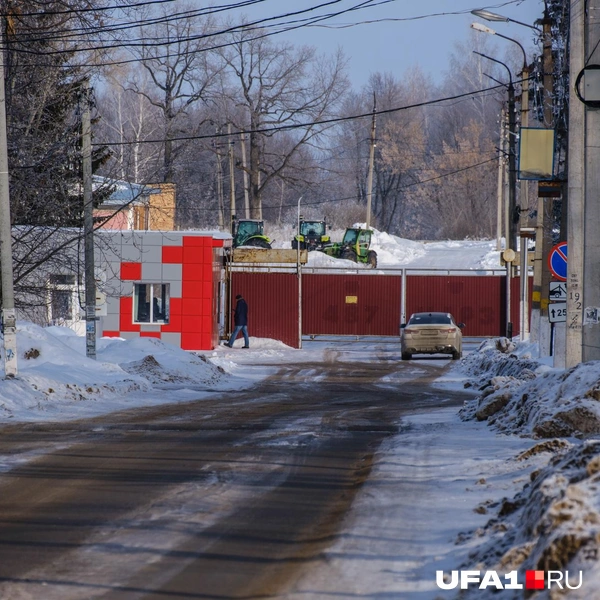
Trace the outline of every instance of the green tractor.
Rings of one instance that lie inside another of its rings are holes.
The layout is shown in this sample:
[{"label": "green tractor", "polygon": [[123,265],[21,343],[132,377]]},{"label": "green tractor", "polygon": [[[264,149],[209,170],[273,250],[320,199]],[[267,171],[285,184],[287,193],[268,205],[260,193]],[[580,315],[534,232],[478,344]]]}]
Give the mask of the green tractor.
[{"label": "green tractor", "polygon": [[377,256],[376,252],[370,249],[372,234],[370,230],[358,228],[347,228],[341,243],[334,243],[325,247],[323,251],[328,255],[335,258],[339,258],[367,264],[373,268],[377,268]]},{"label": "green tractor", "polygon": [[271,249],[271,241],[268,237],[264,235],[264,223],[262,220],[244,219],[235,220],[235,217],[232,221],[232,227],[233,247],[236,248],[240,246],[251,246],[260,248]]},{"label": "green tractor", "polygon": [[330,244],[330,238],[327,234],[327,226],[325,221],[311,220],[305,220],[300,216],[299,232],[294,238],[291,243],[292,249],[298,249],[298,245],[301,250],[323,250],[326,245]]}]

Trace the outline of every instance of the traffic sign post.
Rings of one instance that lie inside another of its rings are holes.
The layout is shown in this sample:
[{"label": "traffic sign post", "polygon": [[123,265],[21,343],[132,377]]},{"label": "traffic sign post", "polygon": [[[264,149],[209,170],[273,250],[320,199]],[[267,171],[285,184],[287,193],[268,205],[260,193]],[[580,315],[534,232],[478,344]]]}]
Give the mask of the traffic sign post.
[{"label": "traffic sign post", "polygon": [[552,325],[552,331],[554,331],[554,324],[566,322],[567,316],[567,286],[566,282],[567,278],[567,242],[563,241],[553,247],[548,256],[548,263],[550,271],[555,279],[559,281],[550,282],[549,287],[549,296],[548,317],[549,321]]},{"label": "traffic sign post", "polygon": [[560,281],[567,281],[567,242],[561,242],[552,248],[548,256],[548,266],[553,276]]}]

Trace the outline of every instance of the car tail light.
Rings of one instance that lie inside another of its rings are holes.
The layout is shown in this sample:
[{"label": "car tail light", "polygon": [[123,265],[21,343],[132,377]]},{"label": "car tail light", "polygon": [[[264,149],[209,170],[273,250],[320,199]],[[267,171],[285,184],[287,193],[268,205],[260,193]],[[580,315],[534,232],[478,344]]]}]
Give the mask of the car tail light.
[{"label": "car tail light", "polygon": [[439,329],[440,333],[445,333],[449,334],[451,333],[455,333],[456,329],[454,328],[450,328],[448,329]]}]

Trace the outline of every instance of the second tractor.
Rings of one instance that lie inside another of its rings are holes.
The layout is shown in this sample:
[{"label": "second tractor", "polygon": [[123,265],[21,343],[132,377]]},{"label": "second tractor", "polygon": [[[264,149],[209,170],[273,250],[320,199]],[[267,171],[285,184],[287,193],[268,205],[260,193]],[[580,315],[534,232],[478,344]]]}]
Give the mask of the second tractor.
[{"label": "second tractor", "polygon": [[330,256],[353,261],[359,263],[367,264],[373,268],[377,268],[377,255],[375,251],[370,249],[372,237],[371,230],[359,228],[347,228],[341,243],[334,243],[325,247],[323,251]]},{"label": "second tractor", "polygon": [[326,245],[330,244],[330,238],[327,234],[327,226],[325,221],[311,220],[305,220],[300,217],[299,228],[298,234],[294,238],[291,243],[292,249],[298,249],[311,251],[314,250],[323,250]]}]

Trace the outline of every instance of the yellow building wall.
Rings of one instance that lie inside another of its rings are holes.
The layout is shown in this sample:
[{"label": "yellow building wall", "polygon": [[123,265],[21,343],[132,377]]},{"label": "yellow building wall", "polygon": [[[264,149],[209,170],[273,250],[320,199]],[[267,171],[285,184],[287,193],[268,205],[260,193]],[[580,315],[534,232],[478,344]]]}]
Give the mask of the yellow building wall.
[{"label": "yellow building wall", "polygon": [[148,186],[154,189],[159,189],[161,192],[151,194],[148,198],[148,202],[143,205],[134,206],[134,229],[140,230],[169,231],[175,230],[176,190],[176,184],[170,183],[161,183]]}]

